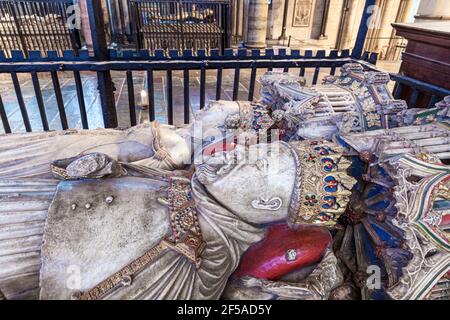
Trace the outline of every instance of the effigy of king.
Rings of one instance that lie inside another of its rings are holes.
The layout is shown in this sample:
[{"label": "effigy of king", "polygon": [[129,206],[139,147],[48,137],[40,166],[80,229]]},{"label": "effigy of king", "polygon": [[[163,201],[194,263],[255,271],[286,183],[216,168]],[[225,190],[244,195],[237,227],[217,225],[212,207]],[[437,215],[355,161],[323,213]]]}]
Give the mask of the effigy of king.
[{"label": "effigy of king", "polygon": [[[317,265],[323,257],[331,239],[328,231],[320,226],[333,225],[345,209],[355,180],[345,172],[351,163],[342,155],[342,148],[330,142],[310,140],[306,141],[261,143],[250,146],[237,145],[235,149],[208,155],[189,172],[182,171],[150,173],[139,165],[128,165],[98,151],[52,162],[51,169],[54,178],[3,179],[0,183],[2,194],[0,201],[0,234],[4,240],[0,247],[0,290],[6,299],[220,299],[230,277],[237,269],[244,253],[250,246],[261,241],[267,233],[267,225],[285,224],[294,231],[311,228],[324,244],[305,261],[296,261],[301,264]],[[335,275],[330,288],[339,284],[339,276]],[[288,258],[293,261],[297,258],[291,252]]]}]

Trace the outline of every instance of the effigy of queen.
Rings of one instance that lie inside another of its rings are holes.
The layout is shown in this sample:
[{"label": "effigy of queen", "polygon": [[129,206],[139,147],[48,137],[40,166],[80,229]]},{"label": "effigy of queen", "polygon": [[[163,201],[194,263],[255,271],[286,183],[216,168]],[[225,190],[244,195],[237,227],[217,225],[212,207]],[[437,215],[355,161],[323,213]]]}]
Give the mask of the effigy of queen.
[{"label": "effigy of queen", "polygon": [[383,73],[365,72],[360,65],[350,64],[343,67],[340,76],[328,77],[322,85],[307,87],[301,79],[285,73],[268,73],[262,77],[262,99],[260,103],[216,101],[197,114],[193,123],[185,127],[174,127],[153,122],[122,130],[105,129],[4,135],[0,137],[0,297],[4,299],[302,299],[448,299],[450,260],[449,226],[450,200],[450,100],[446,98],[429,111],[409,109],[404,101],[394,100],[386,86],[388,77]]}]

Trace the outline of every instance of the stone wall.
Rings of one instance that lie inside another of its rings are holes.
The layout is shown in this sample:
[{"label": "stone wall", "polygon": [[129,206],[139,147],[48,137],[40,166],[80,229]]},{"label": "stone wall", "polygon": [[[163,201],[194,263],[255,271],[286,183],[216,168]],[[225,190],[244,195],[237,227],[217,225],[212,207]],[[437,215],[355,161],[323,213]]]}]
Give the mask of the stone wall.
[{"label": "stone wall", "polygon": [[415,6],[414,7],[415,0],[377,0],[376,4],[378,9],[376,16],[377,18],[372,28],[369,29],[366,40],[365,46],[365,50],[373,52],[378,52],[380,59],[386,59],[390,60],[398,58],[398,51],[396,55],[395,52],[398,44],[404,40],[400,39],[396,39],[395,31],[392,26],[392,23],[397,22],[407,22]]},{"label": "stone wall", "polygon": [[[329,7],[325,20],[323,16],[326,11],[326,0],[311,0],[307,1],[299,0],[288,0],[288,11],[286,25],[286,39],[291,38],[291,45],[308,45],[314,47],[322,47],[326,49],[332,49],[339,45],[347,48],[349,44],[355,41],[360,21],[359,17],[364,6],[365,0],[330,0]],[[268,44],[280,44],[280,36],[282,33],[282,25],[285,0],[272,0],[272,4],[269,7],[269,16],[267,38]],[[302,8],[308,8],[309,16],[302,21],[295,17],[301,16]],[[344,35],[340,36],[339,29],[344,30]],[[344,17],[344,4],[347,9]],[[323,22],[325,22],[325,27],[321,27]],[[325,34],[321,33],[325,28]],[[283,42],[287,45],[287,40]]]},{"label": "stone wall", "polygon": [[416,17],[416,22],[420,22],[432,20],[450,20],[450,0],[421,0]]},{"label": "stone wall", "polygon": [[[310,49],[351,49],[356,40],[366,0],[273,0],[267,4],[268,12],[266,26],[259,17],[260,23],[257,28],[252,21],[252,26],[248,26],[248,19],[244,29],[244,41],[248,41],[249,37],[253,37],[264,32],[260,29],[266,28],[266,46],[287,46],[290,41],[291,48]],[[373,14],[376,17],[374,27],[369,30],[368,39],[365,49],[378,52],[383,56],[391,56],[392,48],[396,47],[395,33],[392,28],[391,23],[396,22],[404,22],[413,15],[412,11],[416,7],[412,4],[420,0],[377,0],[376,7],[372,8]],[[249,11],[244,12],[254,12],[247,17],[253,16],[256,9],[251,9],[254,4],[255,0],[244,0]],[[287,12],[285,30],[283,35],[283,16],[287,4]],[[246,23],[244,18],[233,23]],[[265,5],[259,2],[258,6]],[[262,11],[261,7],[255,8]]]}]

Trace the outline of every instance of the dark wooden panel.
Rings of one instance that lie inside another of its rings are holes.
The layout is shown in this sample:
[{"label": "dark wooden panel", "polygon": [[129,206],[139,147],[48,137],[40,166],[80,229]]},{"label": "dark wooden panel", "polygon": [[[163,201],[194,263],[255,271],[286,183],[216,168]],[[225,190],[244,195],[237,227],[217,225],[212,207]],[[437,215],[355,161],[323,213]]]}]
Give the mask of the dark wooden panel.
[{"label": "dark wooden panel", "polygon": [[[402,23],[393,25],[396,30],[397,35],[406,38],[408,42],[406,50],[402,55],[402,62],[400,74],[416,80],[450,90],[450,29],[445,30],[445,21],[433,23],[411,24]],[[431,96],[422,97],[417,95],[416,91],[405,88],[399,98],[416,102],[416,106],[427,108],[430,104]]]}]

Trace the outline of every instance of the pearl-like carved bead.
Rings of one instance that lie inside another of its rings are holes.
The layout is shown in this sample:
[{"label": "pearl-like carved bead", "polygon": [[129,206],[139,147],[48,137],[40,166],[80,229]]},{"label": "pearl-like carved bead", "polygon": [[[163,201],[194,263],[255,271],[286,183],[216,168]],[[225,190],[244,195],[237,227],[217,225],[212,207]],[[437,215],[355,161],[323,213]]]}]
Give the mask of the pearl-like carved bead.
[{"label": "pearl-like carved bead", "polygon": [[111,204],[113,202],[114,198],[113,196],[110,196],[106,197],[105,201],[107,204]]}]

